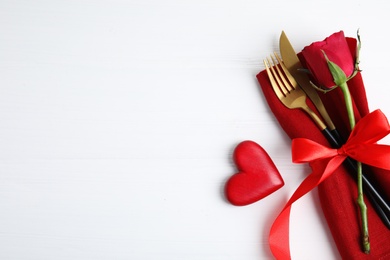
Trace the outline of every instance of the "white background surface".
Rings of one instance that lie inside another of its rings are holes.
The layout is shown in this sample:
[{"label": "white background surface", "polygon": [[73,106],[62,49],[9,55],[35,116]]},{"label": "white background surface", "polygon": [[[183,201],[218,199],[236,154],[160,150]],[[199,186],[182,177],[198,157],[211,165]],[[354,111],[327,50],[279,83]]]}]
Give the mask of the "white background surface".
[{"label": "white background surface", "polygon": [[[381,108],[385,114],[390,115],[388,85],[382,76],[388,74],[388,47],[389,1],[263,1],[255,0],[233,1],[129,0],[12,1],[0,0],[0,259],[103,259],[168,260],[197,259],[244,260],[272,259],[267,242],[270,225],[290,195],[309,172],[305,166],[291,164],[290,141],[280,129],[264,100],[254,75],[263,69],[262,59],[277,49],[279,33],[284,29],[298,51],[313,41],[321,40],[335,31],[344,30],[346,35],[354,37],[359,27],[363,43],[361,66],[371,109]],[[240,142],[248,139],[256,141],[266,149],[283,175],[286,185],[274,194],[250,206],[236,208],[224,200],[223,189],[226,180],[237,171],[231,159],[233,148]],[[293,207],[291,225],[291,247],[293,259],[339,259],[318,204],[317,195],[314,191]]]}]

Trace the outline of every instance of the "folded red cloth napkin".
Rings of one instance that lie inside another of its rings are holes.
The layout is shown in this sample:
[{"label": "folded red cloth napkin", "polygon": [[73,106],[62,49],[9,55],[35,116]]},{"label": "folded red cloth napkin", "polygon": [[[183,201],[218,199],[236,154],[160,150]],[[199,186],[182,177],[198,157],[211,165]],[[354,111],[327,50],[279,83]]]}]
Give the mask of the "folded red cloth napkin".
[{"label": "folded red cloth napkin", "polygon": [[[343,259],[390,259],[390,232],[384,225],[367,199],[365,199],[368,209],[368,220],[371,248],[371,253],[367,255],[361,249],[361,237],[359,212],[356,204],[357,190],[356,184],[352,177],[348,174],[347,169],[342,166],[335,171],[332,175],[318,186],[318,191],[322,209],[339,252]],[[310,139],[324,145],[330,146],[321,132],[305,112],[299,109],[288,109],[281,103],[275,94],[270,84],[266,71],[262,71],[256,76],[270,108],[283,129],[291,139],[302,137]],[[343,96],[338,88],[325,94],[320,94],[329,114],[341,135],[347,140],[350,131],[348,117],[345,106]],[[362,78],[359,72],[348,84],[353,99],[356,121],[368,114],[369,112],[368,104]],[[369,167],[365,167],[365,172],[369,172],[372,181],[375,182],[375,186],[382,187],[382,192],[390,199],[390,189],[386,188],[390,186],[390,171]],[[308,104],[311,108],[315,108],[309,99]]]}]

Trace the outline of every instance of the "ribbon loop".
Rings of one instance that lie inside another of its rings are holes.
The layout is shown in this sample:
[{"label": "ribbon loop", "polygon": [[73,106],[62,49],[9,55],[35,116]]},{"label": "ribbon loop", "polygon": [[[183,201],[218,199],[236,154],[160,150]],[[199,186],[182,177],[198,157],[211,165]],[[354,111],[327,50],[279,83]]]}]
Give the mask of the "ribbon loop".
[{"label": "ribbon loop", "polygon": [[297,138],[292,140],[292,161],[295,163],[304,163],[309,162],[320,159],[329,158],[337,155],[337,150],[330,148],[324,146],[318,143],[308,139],[304,138]]}]

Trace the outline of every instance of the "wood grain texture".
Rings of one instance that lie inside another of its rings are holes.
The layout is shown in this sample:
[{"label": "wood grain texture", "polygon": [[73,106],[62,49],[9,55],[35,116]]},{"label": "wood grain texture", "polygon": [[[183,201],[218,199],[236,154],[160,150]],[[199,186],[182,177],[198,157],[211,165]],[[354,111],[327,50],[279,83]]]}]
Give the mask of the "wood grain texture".
[{"label": "wood grain texture", "polygon": [[[263,67],[261,60],[277,48],[277,40],[283,28],[299,50],[312,41],[322,39],[332,32],[342,29],[351,37],[360,28],[363,41],[362,66],[371,106],[390,114],[390,107],[381,78],[387,71],[385,50],[388,34],[382,35],[389,20],[387,2],[326,1],[318,11],[318,3],[303,1],[204,1],[154,0],[44,1],[2,0],[0,7],[0,259],[151,259],[169,260],[214,259],[232,260],[271,259],[266,239],[271,223],[288,197],[309,172],[307,166],[291,164],[290,142],[280,129],[260,93],[255,76]],[[235,207],[228,204],[223,195],[223,184],[236,170],[231,158],[234,147],[240,142],[247,139],[256,141],[266,149],[283,175],[285,187],[258,203],[244,207]],[[338,257],[320,210],[315,191],[295,205],[292,213],[291,242],[293,259],[334,259]],[[335,4],[346,12],[337,19],[328,19]],[[305,14],[297,18],[295,11],[305,4]],[[382,16],[380,25],[371,22]],[[276,20],[276,11],[282,18]]]}]

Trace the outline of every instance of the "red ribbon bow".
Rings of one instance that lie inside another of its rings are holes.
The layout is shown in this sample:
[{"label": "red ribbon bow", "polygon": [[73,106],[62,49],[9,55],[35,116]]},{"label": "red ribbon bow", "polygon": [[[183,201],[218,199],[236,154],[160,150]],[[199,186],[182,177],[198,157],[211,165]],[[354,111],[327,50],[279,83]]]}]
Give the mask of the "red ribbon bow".
[{"label": "red ribbon bow", "polygon": [[293,203],[317,186],[334,172],[343,162],[348,157],[365,164],[385,169],[390,170],[390,146],[375,143],[380,140],[390,133],[390,127],[386,117],[380,110],[376,110],[360,120],[352,131],[346,143],[339,149],[334,149],[327,147],[305,138],[297,138],[292,141],[292,154],[293,162],[298,163],[310,162],[313,171],[299,186],[287,203],[272,225],[269,237],[269,241],[271,250],[276,259],[291,259],[289,244],[289,219],[291,207]]}]

